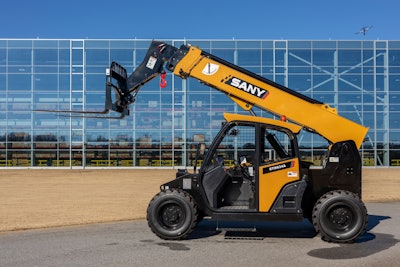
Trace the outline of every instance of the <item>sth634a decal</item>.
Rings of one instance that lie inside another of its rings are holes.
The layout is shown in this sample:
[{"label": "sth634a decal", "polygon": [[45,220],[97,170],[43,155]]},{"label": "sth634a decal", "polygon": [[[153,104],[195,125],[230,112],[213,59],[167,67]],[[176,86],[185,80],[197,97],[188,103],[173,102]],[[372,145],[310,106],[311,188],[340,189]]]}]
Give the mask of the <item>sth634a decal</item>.
[{"label": "sth634a decal", "polygon": [[276,165],[270,166],[266,166],[268,167],[263,168],[263,174],[269,173],[271,172],[278,171],[284,169],[286,169],[294,167],[295,163],[295,161],[288,161],[290,162],[281,163]]}]

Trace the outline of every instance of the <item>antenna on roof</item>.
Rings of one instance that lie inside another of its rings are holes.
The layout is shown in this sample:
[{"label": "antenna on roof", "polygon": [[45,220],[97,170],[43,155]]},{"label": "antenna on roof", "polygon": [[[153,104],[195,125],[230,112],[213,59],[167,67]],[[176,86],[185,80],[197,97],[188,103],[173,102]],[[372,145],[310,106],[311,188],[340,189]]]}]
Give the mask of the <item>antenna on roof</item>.
[{"label": "antenna on roof", "polygon": [[363,34],[365,37],[366,32],[370,30],[373,26],[372,25],[370,26],[365,26],[360,29],[361,30],[355,33],[356,34]]}]

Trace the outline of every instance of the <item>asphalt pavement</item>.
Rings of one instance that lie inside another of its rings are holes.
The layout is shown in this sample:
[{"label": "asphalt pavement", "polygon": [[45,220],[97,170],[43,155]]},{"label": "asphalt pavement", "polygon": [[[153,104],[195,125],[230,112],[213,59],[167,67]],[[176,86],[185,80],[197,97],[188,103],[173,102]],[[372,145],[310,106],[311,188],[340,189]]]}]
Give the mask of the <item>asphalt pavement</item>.
[{"label": "asphalt pavement", "polygon": [[[312,226],[308,221],[297,223],[273,223],[241,224],[203,220],[187,240],[179,241],[167,241],[159,239],[149,229],[145,220],[140,220],[43,229],[0,233],[0,266],[193,266],[339,266],[398,266],[400,258],[400,202],[387,202],[385,203],[366,203],[369,215],[368,231],[354,244],[338,244],[324,242],[316,235]],[[248,228],[248,231],[222,230],[228,227]]]}]

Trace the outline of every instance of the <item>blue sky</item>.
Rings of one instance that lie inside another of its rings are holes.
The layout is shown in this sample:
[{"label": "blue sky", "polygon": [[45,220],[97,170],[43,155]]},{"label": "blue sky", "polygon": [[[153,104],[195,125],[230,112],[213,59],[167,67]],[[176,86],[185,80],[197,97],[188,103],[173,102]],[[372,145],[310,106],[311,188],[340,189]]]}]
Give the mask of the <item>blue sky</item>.
[{"label": "blue sky", "polygon": [[[79,0],[58,1],[40,0],[5,1],[1,4],[0,29],[0,38],[70,38],[143,39],[233,39],[278,39],[301,40],[305,39],[322,40],[335,39],[342,40],[400,40],[400,0],[366,0],[362,1],[342,0],[329,1],[313,0],[283,0],[279,1],[267,0],[242,1],[216,0],[191,1],[111,0]],[[362,26],[374,26],[365,35],[355,34]]]}]

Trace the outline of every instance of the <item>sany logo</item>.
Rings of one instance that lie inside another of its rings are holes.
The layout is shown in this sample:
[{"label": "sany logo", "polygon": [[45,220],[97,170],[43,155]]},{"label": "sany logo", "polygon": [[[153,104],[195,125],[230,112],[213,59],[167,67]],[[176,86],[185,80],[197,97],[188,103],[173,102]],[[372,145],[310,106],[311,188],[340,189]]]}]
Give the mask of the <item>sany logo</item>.
[{"label": "sany logo", "polygon": [[268,95],[268,91],[265,89],[260,88],[248,82],[247,82],[235,77],[231,77],[233,78],[229,78],[225,83],[238,89],[240,89],[257,97],[263,99]]}]

